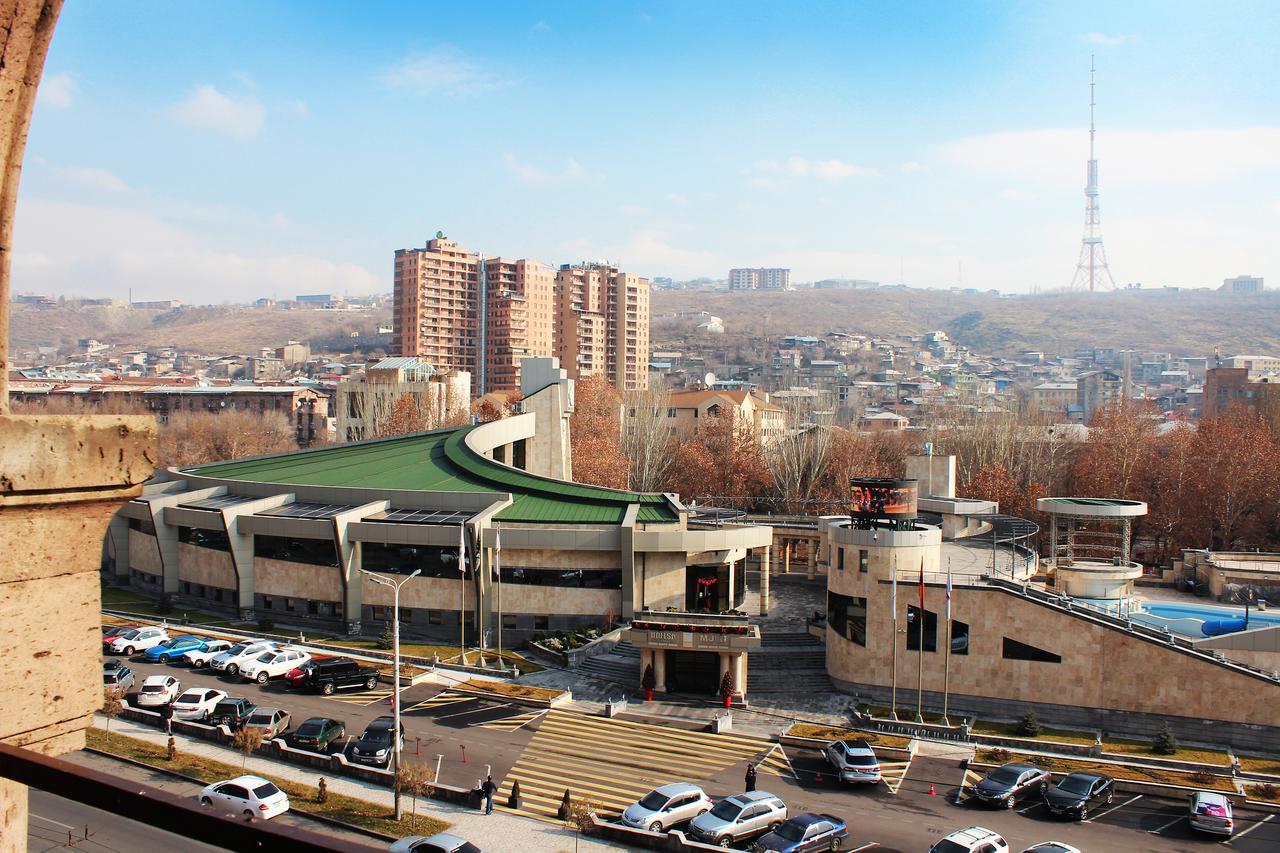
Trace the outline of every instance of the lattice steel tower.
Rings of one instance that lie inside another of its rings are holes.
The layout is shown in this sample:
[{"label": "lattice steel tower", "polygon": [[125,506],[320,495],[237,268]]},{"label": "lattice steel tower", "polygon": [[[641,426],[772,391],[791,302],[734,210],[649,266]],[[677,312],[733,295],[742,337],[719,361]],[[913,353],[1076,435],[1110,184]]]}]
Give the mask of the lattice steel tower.
[{"label": "lattice steel tower", "polygon": [[1095,99],[1094,61],[1091,55],[1090,100],[1090,157],[1087,170],[1085,226],[1077,268],[1071,284],[1071,291],[1086,288],[1091,292],[1097,289],[1114,290],[1115,283],[1108,265],[1101,235],[1098,181],[1098,165],[1095,153],[1095,141],[1096,131],[1094,119]]}]

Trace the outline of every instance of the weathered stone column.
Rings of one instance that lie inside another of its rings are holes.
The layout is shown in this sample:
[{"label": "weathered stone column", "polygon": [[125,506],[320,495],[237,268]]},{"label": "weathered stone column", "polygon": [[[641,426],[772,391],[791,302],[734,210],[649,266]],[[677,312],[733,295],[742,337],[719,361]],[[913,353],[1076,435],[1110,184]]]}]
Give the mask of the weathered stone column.
[{"label": "weathered stone column", "polygon": [[806,540],[807,554],[807,580],[814,580],[816,576],[817,560],[817,552],[818,550],[816,541]]},{"label": "weathered stone column", "polygon": [[783,574],[790,574],[791,570],[791,562],[792,544],[790,539],[782,539],[783,559]]},{"label": "weathered stone column", "polygon": [[762,549],[760,556],[760,578],[759,589],[760,607],[759,614],[764,617],[768,614],[770,603],[770,563],[771,547],[767,546]]},{"label": "weathered stone column", "polygon": [[666,676],[666,652],[662,649],[653,649],[652,651],[655,674],[655,692],[666,692],[667,688],[665,680]]}]

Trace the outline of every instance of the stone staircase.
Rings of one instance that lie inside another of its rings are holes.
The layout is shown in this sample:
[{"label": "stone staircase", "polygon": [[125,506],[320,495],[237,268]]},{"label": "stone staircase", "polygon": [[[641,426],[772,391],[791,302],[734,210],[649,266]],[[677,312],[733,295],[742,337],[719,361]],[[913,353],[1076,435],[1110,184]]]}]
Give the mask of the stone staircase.
[{"label": "stone staircase", "polygon": [[620,684],[633,688],[638,687],[640,680],[640,650],[628,641],[619,641],[611,651],[588,658],[576,669],[578,673],[597,679]]},{"label": "stone staircase", "polygon": [[824,643],[806,632],[762,632],[761,646],[749,652],[747,695],[801,691],[811,693],[833,691],[833,686],[826,672]]}]

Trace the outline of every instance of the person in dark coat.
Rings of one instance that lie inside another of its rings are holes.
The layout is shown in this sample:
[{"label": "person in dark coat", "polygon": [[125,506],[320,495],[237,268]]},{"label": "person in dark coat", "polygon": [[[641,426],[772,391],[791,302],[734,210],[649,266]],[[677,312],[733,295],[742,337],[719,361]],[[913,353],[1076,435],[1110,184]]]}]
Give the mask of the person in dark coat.
[{"label": "person in dark coat", "polygon": [[746,792],[752,792],[756,790],[756,781],[757,773],[754,764],[748,763],[746,771],[745,782],[745,788]]},{"label": "person in dark coat", "polygon": [[496,786],[490,774],[482,784],[481,789],[485,799],[485,815],[492,814],[494,796],[496,791]]},{"label": "person in dark coat", "polygon": [[172,730],[173,709],[171,704],[167,704],[162,707],[160,712],[166,734],[171,734]]}]

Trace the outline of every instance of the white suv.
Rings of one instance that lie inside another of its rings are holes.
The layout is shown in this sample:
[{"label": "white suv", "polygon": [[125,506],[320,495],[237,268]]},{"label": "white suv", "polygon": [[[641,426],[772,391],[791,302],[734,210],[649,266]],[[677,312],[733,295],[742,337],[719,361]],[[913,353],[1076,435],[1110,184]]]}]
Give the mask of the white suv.
[{"label": "white suv", "polygon": [[170,704],[177,696],[180,690],[180,682],[172,676],[166,675],[152,675],[145,679],[136,696],[136,705],[143,707],[156,707]]},{"label": "white suv", "polygon": [[225,640],[209,640],[200,648],[189,651],[182,656],[183,661],[193,668],[200,668],[209,666],[214,657],[226,651],[232,647],[232,643]]},{"label": "white suv", "polygon": [[169,635],[165,627],[155,626],[149,626],[129,630],[113,639],[109,648],[111,652],[130,656],[137,652],[143,651],[168,639]]},{"label": "white suv", "polygon": [[1000,835],[988,829],[974,826],[953,832],[930,848],[930,853],[1010,853],[1009,845]]},{"label": "white suv", "polygon": [[295,649],[270,649],[241,664],[239,674],[243,679],[265,685],[270,678],[281,677],[294,668],[301,666],[311,660],[311,654]]},{"label": "white suv", "polygon": [[839,773],[841,781],[855,783],[873,783],[881,781],[881,772],[878,760],[873,750],[866,740],[837,740],[829,743],[824,750],[827,759]]},{"label": "white suv", "polygon": [[222,653],[217,655],[211,660],[210,665],[214,670],[223,671],[230,675],[236,675],[243,664],[266,651],[273,649],[277,646],[274,641],[246,640],[238,643]]},{"label": "white suv", "polygon": [[225,691],[210,688],[194,687],[183,692],[173,703],[172,707],[174,719],[187,720],[207,721],[217,703],[228,696]]}]

